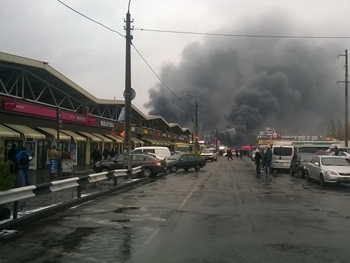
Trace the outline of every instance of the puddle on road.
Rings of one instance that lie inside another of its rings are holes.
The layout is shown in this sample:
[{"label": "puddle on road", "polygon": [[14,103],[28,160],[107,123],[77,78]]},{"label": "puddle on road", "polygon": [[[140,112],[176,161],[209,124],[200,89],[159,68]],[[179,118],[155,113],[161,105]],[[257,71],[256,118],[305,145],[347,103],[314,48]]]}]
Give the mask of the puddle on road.
[{"label": "puddle on road", "polygon": [[130,219],[114,219],[116,220],[111,220],[111,222],[115,222],[122,223],[130,222],[132,220]]},{"label": "puddle on road", "polygon": [[141,207],[121,207],[117,209],[112,212],[119,213],[123,213],[124,211],[133,210],[141,210]]}]

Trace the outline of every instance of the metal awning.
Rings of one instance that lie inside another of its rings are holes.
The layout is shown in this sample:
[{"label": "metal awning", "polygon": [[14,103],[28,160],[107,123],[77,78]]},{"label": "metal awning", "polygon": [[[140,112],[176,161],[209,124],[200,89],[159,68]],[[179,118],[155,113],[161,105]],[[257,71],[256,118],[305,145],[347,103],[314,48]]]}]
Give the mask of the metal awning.
[{"label": "metal awning", "polygon": [[102,139],[98,137],[94,136],[94,135],[87,132],[82,132],[78,131],[78,133],[79,133],[88,138],[89,138],[94,142],[102,142]]},{"label": "metal awning", "polygon": [[134,137],[130,138],[135,142],[133,143],[138,143],[142,145],[144,145],[144,142]]},{"label": "metal awning", "polygon": [[115,136],[111,135],[107,135],[109,134],[103,136],[106,136],[111,139],[115,141],[117,143],[124,143],[122,142],[124,141],[119,138]]},{"label": "metal awning", "polygon": [[74,141],[79,142],[85,142],[86,140],[86,138],[81,136],[78,134],[74,132],[67,130],[59,130],[62,132],[72,137]]},{"label": "metal awning", "polygon": [[103,142],[108,143],[112,143],[113,141],[112,139],[108,138],[103,135],[97,133],[93,133],[91,134],[101,139]]},{"label": "metal awning", "polygon": [[116,139],[117,138],[123,142],[124,142],[124,138],[121,136],[119,136],[115,135]]},{"label": "metal awning", "polygon": [[12,130],[11,129],[4,126],[0,124],[0,137],[17,138],[21,137],[19,136],[21,135],[17,132]]},{"label": "metal awning", "polygon": [[28,138],[37,139],[46,139],[46,136],[43,134],[38,132],[33,129],[28,127],[28,126],[13,124],[4,124],[9,127],[15,130],[20,133],[23,134],[26,139]]},{"label": "metal awning", "polygon": [[145,138],[143,140],[148,142],[154,144],[154,143],[151,139]]},{"label": "metal awning", "polygon": [[[38,127],[36,127],[42,131],[51,135],[57,139],[57,130],[56,130],[52,128]],[[62,141],[71,141],[71,137],[61,132],[59,132],[59,140]]]}]

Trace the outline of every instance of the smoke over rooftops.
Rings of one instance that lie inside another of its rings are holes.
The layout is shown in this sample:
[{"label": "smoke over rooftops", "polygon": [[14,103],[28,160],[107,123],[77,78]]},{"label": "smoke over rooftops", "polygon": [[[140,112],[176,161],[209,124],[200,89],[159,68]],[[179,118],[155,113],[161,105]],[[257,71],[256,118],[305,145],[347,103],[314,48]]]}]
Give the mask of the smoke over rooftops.
[{"label": "smoke over rooftops", "polygon": [[[163,86],[159,84],[149,91],[149,100],[144,107],[151,109],[149,113],[163,116],[167,121],[179,123],[183,127],[191,127],[191,122],[195,114],[194,104],[197,100],[199,107],[199,122],[203,123],[203,130],[210,132],[217,128],[221,131],[230,130],[230,141],[232,145],[244,143],[248,134],[257,134],[257,131],[267,126],[286,133],[320,134],[326,132],[328,118],[338,118],[343,115],[344,104],[343,99],[344,87],[339,85],[333,85],[344,75],[341,71],[345,62],[336,56],[347,48],[339,44],[346,44],[344,40],[326,40],[322,41],[314,40],[263,38],[207,37],[202,43],[196,42],[185,47],[179,65],[169,64],[164,66],[160,75],[163,80],[185,103],[175,97]],[[292,35],[294,30],[286,17],[270,14],[267,20],[265,15],[261,21],[254,21],[244,22],[239,27],[242,33],[266,35]],[[229,30],[220,30],[221,33]]]}]

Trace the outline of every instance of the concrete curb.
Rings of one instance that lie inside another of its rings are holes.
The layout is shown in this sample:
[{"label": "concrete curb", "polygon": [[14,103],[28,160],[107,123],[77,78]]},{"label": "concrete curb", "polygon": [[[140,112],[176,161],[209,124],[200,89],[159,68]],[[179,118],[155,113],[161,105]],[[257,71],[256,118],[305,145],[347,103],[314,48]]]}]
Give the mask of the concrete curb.
[{"label": "concrete curb", "polygon": [[135,188],[140,185],[146,184],[150,182],[150,178],[142,178],[123,185],[115,187],[115,188],[97,193],[93,194],[69,201],[65,203],[54,206],[34,213],[8,222],[0,225],[0,231],[5,230],[11,230],[20,229],[20,228],[35,222],[37,222],[45,218],[66,210],[72,207],[103,196],[117,192],[122,192],[131,189]]}]

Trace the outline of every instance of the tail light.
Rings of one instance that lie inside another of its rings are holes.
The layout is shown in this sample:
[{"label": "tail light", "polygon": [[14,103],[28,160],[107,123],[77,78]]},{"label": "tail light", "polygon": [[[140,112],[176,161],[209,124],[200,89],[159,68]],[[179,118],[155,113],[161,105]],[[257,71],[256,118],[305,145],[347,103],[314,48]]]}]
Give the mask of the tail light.
[{"label": "tail light", "polygon": [[159,166],[163,165],[159,162],[155,162],[155,164],[154,162],[155,166]]}]

